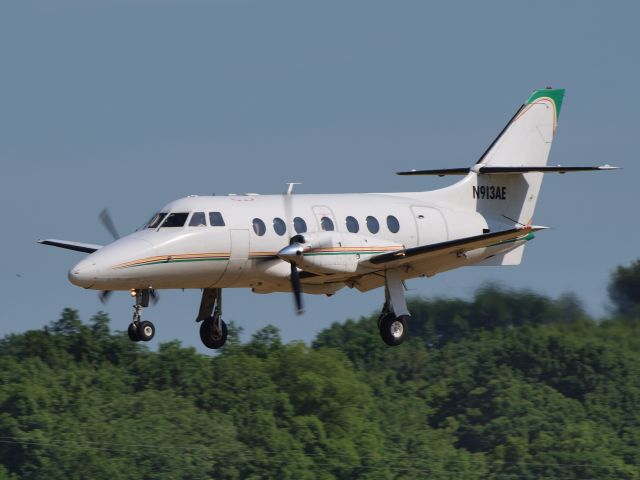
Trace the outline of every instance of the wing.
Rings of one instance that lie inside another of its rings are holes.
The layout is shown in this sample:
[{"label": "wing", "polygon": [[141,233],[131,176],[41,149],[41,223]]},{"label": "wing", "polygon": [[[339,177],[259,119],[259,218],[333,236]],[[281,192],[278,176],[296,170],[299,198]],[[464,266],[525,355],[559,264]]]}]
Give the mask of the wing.
[{"label": "wing", "polygon": [[61,240],[53,239],[47,239],[43,240],[38,240],[38,244],[48,245],[71,250],[76,251],[87,253],[92,253],[102,248],[102,245],[90,244],[78,242]]},{"label": "wing", "polygon": [[530,226],[457,239],[443,242],[404,249],[378,255],[370,258],[367,263],[386,267],[396,267],[408,264],[422,262],[445,255],[455,255],[459,256],[469,251],[521,240],[528,240],[533,232],[548,228],[539,226]]},{"label": "wing", "polygon": [[457,239],[439,243],[398,250],[374,256],[361,262],[364,272],[359,274],[347,273],[325,274],[316,274],[309,272],[301,272],[300,277],[303,286],[337,285],[341,283],[349,287],[365,292],[383,286],[385,282],[385,269],[406,266],[416,274],[410,276],[428,275],[432,272],[445,271],[453,268],[457,261],[466,256],[466,252],[487,248],[495,247],[500,251],[508,251],[511,246],[515,247],[531,239],[533,232],[548,228],[539,226],[528,226],[491,233]]}]

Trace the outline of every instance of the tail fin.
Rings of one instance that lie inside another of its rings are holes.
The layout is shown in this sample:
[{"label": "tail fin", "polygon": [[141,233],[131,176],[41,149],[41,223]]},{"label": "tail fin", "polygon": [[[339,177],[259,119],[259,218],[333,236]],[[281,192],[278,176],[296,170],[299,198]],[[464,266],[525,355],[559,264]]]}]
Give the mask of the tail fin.
[{"label": "tail fin", "polygon": [[[574,167],[546,166],[564,96],[565,90],[549,88],[533,92],[483,154],[472,168],[461,168],[399,172],[398,175],[466,175],[464,179],[454,185],[427,193],[430,200],[454,209],[475,211],[482,214],[492,232],[512,228],[514,224],[527,225],[531,224],[543,177],[545,172],[562,173],[595,170],[611,170],[619,168],[607,165],[592,167]],[[514,249],[481,263],[496,265],[519,265],[525,245],[514,244]]]},{"label": "tail fin", "polygon": [[534,91],[483,154],[477,164],[489,166],[545,166],[552,141],[557,127],[557,122],[565,93],[565,89],[546,89]]},{"label": "tail fin", "polygon": [[447,204],[464,209],[472,209],[483,214],[492,229],[510,223],[529,224],[533,216],[545,169],[555,169],[546,166],[565,91],[564,89],[546,89],[534,91],[519,109],[473,167],[451,169],[398,172],[402,175],[454,175],[467,174],[463,180],[449,187],[430,193]]},{"label": "tail fin", "polygon": [[[565,92],[564,89],[535,90],[485,152],[472,170],[477,171],[484,167],[535,167],[546,166]],[[544,174],[538,171],[527,171],[522,173],[486,174],[475,175],[475,188],[472,184],[472,199],[476,201],[476,210],[483,214],[488,220],[501,221],[514,221],[521,224],[530,224],[534,213]]]}]

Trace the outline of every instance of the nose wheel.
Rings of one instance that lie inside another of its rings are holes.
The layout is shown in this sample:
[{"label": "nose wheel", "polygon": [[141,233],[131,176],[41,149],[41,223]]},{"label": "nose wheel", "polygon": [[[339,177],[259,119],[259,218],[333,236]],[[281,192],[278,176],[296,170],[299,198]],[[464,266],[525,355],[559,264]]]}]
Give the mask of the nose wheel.
[{"label": "nose wheel", "polygon": [[147,320],[141,320],[142,309],[148,306],[150,293],[150,289],[138,289],[132,292],[135,294],[136,302],[134,306],[134,312],[132,321],[128,328],[127,332],[130,339],[135,342],[144,341],[146,342],[151,340],[155,335],[155,327],[153,323]]}]

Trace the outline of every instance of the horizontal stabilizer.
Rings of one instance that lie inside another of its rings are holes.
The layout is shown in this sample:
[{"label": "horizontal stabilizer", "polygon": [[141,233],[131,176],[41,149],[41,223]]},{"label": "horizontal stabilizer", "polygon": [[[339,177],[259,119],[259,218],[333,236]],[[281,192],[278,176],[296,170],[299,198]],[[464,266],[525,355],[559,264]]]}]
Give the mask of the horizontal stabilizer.
[{"label": "horizontal stabilizer", "polygon": [[530,226],[457,239],[438,243],[419,246],[382,254],[372,257],[367,261],[375,265],[386,264],[392,262],[397,262],[397,266],[417,261],[423,261],[438,255],[450,254],[454,254],[458,255],[475,249],[484,248],[507,242],[517,241],[521,240],[525,241],[530,239],[533,232],[549,228],[541,226]]},{"label": "horizontal stabilizer", "polygon": [[472,168],[459,168],[445,169],[423,170],[416,170],[397,172],[397,175],[411,176],[412,175],[438,176],[457,175],[465,175],[473,171],[479,174],[519,174],[531,172],[554,173],[559,173],[561,174],[573,172],[590,171],[615,170],[621,168],[606,164],[601,166],[521,166],[482,166],[478,165]]},{"label": "horizontal stabilizer", "polygon": [[90,244],[71,241],[60,240],[54,239],[48,239],[44,240],[37,240],[39,244],[47,245],[87,253],[92,253],[102,248],[102,245]]},{"label": "horizontal stabilizer", "polygon": [[441,176],[461,175],[459,176],[467,175],[472,169],[467,167],[466,168],[462,168],[441,169],[425,170],[412,170],[408,171],[396,172],[397,175],[406,176],[422,176],[420,175],[429,176]]}]

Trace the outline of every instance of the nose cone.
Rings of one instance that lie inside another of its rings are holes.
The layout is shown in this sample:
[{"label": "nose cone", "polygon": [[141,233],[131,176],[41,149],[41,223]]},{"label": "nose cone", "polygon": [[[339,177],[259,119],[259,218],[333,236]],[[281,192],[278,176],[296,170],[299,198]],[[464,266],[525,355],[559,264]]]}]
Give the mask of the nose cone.
[{"label": "nose cone", "polygon": [[96,265],[91,259],[87,258],[77,264],[69,271],[68,276],[70,282],[77,286],[85,288],[91,288],[96,283],[98,275],[98,270]]},{"label": "nose cone", "polygon": [[136,287],[141,283],[148,285],[150,281],[145,272],[135,268],[126,268],[128,263],[154,256],[155,247],[149,242],[134,236],[141,234],[138,232],[129,236],[120,239],[98,250],[86,257],[70,270],[68,275],[70,283],[83,288],[101,290],[122,290]]}]

